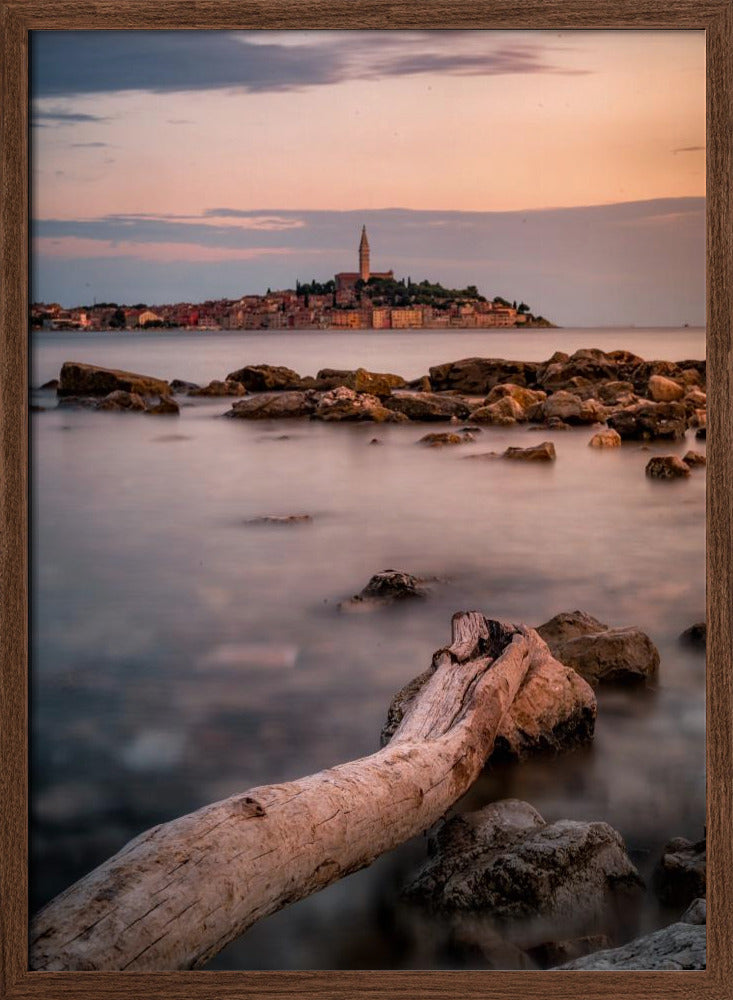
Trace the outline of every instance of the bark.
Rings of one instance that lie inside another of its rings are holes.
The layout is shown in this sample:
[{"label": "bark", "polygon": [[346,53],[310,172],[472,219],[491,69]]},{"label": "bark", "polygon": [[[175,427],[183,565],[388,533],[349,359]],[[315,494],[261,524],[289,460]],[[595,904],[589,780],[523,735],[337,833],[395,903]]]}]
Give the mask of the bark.
[{"label": "bark", "polygon": [[376,754],[288,783],[257,787],[147,831],[44,907],[31,923],[30,967],[37,970],[168,970],[200,967],[257,920],[371,863],[376,857],[432,826],[475,781],[490,753],[498,730],[533,660],[550,654],[533,629],[488,620],[472,611],[453,616],[453,645],[434,654],[435,671],[407,710],[389,745]]}]

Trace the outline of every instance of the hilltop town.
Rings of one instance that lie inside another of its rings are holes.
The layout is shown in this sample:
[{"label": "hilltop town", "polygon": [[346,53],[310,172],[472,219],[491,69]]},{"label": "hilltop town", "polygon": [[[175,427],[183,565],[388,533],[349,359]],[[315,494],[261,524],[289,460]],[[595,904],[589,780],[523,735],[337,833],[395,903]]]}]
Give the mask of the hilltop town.
[{"label": "hilltop town", "polygon": [[149,306],[143,302],[130,306],[107,302],[64,309],[57,303],[33,303],[30,316],[31,328],[104,330],[125,329],[178,328],[202,330],[235,329],[256,330],[307,329],[390,329],[397,330],[454,328],[461,329],[554,326],[547,319],[532,313],[526,303],[511,302],[498,295],[489,300],[473,285],[460,289],[452,289],[426,280],[396,279],[392,270],[377,272],[371,271],[369,240],[363,226],[358,249],[358,270],[338,273],[326,282],[296,282],[295,289],[268,291],[263,295],[245,295],[238,299],[224,299]]}]

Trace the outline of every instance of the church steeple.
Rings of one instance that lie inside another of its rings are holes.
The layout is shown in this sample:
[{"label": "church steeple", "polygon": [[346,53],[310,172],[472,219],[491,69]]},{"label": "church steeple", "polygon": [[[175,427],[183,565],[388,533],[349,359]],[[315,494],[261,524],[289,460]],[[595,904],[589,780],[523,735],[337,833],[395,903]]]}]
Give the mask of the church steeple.
[{"label": "church steeple", "polygon": [[359,248],[359,272],[361,280],[365,282],[369,280],[370,274],[370,249],[365,226],[363,226]]}]

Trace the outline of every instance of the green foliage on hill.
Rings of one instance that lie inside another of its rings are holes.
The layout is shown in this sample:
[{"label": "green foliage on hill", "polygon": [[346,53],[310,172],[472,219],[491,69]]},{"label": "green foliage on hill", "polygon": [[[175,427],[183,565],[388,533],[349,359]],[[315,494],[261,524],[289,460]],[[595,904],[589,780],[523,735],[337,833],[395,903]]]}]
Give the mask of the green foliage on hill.
[{"label": "green foliage on hill", "polygon": [[370,299],[373,305],[398,306],[427,305],[437,309],[446,309],[453,305],[467,302],[486,301],[485,297],[480,295],[476,286],[472,285],[462,289],[453,289],[425,280],[414,282],[410,279],[385,279],[372,277],[366,283],[360,280],[356,284],[356,291]]}]

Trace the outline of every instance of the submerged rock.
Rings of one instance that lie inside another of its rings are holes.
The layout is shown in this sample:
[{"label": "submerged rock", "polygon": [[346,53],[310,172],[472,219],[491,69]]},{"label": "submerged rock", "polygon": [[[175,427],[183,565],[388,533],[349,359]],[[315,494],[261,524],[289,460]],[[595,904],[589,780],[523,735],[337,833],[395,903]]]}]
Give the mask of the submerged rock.
[{"label": "submerged rock", "polygon": [[265,515],[250,518],[245,521],[246,524],[257,525],[285,525],[311,523],[313,519],[311,515],[307,514],[294,514],[292,515]]},{"label": "submerged rock", "polygon": [[54,378],[49,380],[41,385],[40,389],[52,389],[54,390],[58,388],[59,384],[59,380]]},{"label": "submerged rock", "polygon": [[311,393],[293,391],[283,392],[263,393],[256,395],[244,397],[233,404],[232,409],[225,414],[227,417],[241,419],[272,419],[295,418],[309,416],[314,412],[316,404],[315,399]]},{"label": "submerged rock", "polygon": [[618,948],[600,951],[556,967],[560,970],[638,970],[661,971],[703,970],[706,966],[706,926],[680,922],[634,940]]},{"label": "submerged rock", "polygon": [[97,366],[73,362],[66,362],[62,365],[57,392],[59,396],[87,396],[104,397],[117,390],[133,393],[143,397],[150,396],[168,395],[171,390],[167,381],[150,376],[120,370],[103,368]]},{"label": "submerged rock", "polygon": [[606,823],[563,820],[548,824],[530,804],[516,800],[502,800],[473,813],[459,815],[443,823],[430,841],[428,863],[404,892],[406,898],[437,913],[473,912],[486,914],[514,940],[529,948],[547,941],[547,934],[561,924],[567,937],[581,932],[592,923],[613,919],[619,908],[640,892],[643,882],[627,854],[621,835]]},{"label": "submerged rock", "polygon": [[706,838],[696,843],[681,837],[672,840],[665,845],[660,861],[654,873],[653,884],[658,898],[667,905],[676,906],[684,906],[690,904],[695,898],[706,896]]},{"label": "submerged rock", "polygon": [[457,445],[474,442],[475,440],[474,436],[470,433],[435,432],[426,435],[420,439],[417,443],[425,446],[434,447],[441,447],[447,445]]},{"label": "submerged rock", "polygon": [[679,639],[682,643],[704,651],[706,648],[706,622],[702,621],[694,624],[681,633]]},{"label": "submerged rock", "polygon": [[665,480],[688,477],[690,474],[690,466],[677,456],[673,455],[668,455],[664,456],[654,456],[648,463],[645,470],[647,476],[653,478]]},{"label": "submerged rock", "polygon": [[502,457],[506,459],[513,460],[535,462],[552,462],[556,460],[556,453],[554,445],[551,441],[544,441],[538,445],[525,448],[515,447],[511,447],[507,448]]},{"label": "submerged rock", "polygon": [[197,390],[201,388],[197,383],[179,379],[173,379],[170,383],[171,391],[176,394],[188,393],[192,390]]},{"label": "submerged rock", "polygon": [[583,612],[565,612],[538,627],[537,631],[547,643],[554,657],[575,670],[591,684],[610,683],[647,683],[653,681],[657,674],[660,662],[658,650],[648,635],[635,626],[623,628],[609,628]]},{"label": "submerged rock", "polygon": [[389,569],[372,576],[367,584],[359,593],[349,600],[339,603],[339,610],[352,610],[378,606],[398,602],[406,599],[425,598],[429,592],[421,586],[422,580],[406,572]]},{"label": "submerged rock", "polygon": [[683,457],[682,461],[691,468],[698,466],[706,466],[706,456],[703,454],[693,450],[689,450]]}]

